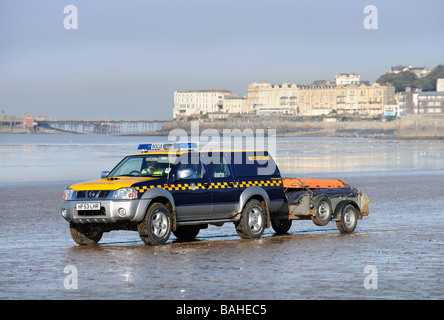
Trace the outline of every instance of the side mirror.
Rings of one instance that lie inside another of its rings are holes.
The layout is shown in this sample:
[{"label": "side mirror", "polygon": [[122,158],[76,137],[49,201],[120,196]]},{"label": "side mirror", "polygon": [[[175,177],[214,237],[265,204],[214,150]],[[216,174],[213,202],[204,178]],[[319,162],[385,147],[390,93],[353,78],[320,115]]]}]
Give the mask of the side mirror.
[{"label": "side mirror", "polygon": [[191,169],[186,169],[188,168],[184,169],[178,170],[176,177],[177,180],[185,179],[191,177],[193,174]]},{"label": "side mirror", "polygon": [[107,178],[108,174],[109,176],[109,171],[102,171],[101,173],[101,177],[102,179]]}]

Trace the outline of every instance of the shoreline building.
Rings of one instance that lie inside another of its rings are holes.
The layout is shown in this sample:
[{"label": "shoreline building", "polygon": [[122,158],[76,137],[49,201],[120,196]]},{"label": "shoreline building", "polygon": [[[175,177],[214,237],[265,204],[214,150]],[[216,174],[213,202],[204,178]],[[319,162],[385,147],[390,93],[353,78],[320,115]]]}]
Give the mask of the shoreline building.
[{"label": "shoreline building", "polygon": [[221,117],[232,114],[253,113],[259,115],[281,114],[290,115],[316,116],[333,114],[344,115],[377,116],[385,113],[387,106],[395,104],[395,87],[390,84],[381,84],[375,83],[371,85],[366,81],[360,81],[360,74],[341,74],[335,76],[335,83],[327,80],[318,80],[310,85],[300,85],[292,83],[272,84],[266,81],[249,83],[247,89],[247,97],[241,97],[227,90],[202,90],[174,91],[174,103],[173,118],[179,118],[185,116],[192,116],[208,114],[210,118],[214,116]]},{"label": "shoreline building", "polygon": [[178,91],[174,91],[174,101],[173,118],[184,116],[190,116],[200,114],[213,113],[220,112],[222,109],[224,99],[238,97],[237,95],[227,90],[216,89],[214,90],[200,90]]},{"label": "shoreline building", "polygon": [[377,116],[384,113],[384,108],[386,105],[393,104],[395,100],[395,87],[390,84],[380,84],[376,83],[369,85],[361,83],[357,84],[336,87],[337,99],[337,113],[347,115]]},{"label": "shoreline building", "polygon": [[281,84],[271,84],[266,81],[259,83],[255,82],[248,85],[247,92],[247,108],[250,113],[263,114],[273,114],[277,113],[286,114],[298,114],[298,85],[285,83]]},{"label": "shoreline building", "polygon": [[418,96],[417,114],[434,115],[444,115],[444,92],[432,91],[428,92],[419,92]]},{"label": "shoreline building", "polygon": [[405,91],[400,93],[400,99],[398,104],[401,115],[444,115],[444,79],[437,79],[437,91],[422,91],[421,88],[415,87],[411,85],[405,85]]},{"label": "shoreline building", "polygon": [[337,94],[336,90],[337,88],[335,84],[327,84],[323,85],[299,85],[299,110],[301,115],[306,115],[317,116],[325,114],[329,114],[335,110],[337,111]]},{"label": "shoreline building", "polygon": [[386,105],[391,105],[395,103],[395,87],[390,84],[380,84],[376,83],[369,85],[367,81],[361,81],[359,74],[338,74],[335,82],[323,81],[316,81],[310,85],[304,85],[290,84],[274,85],[267,82],[256,83],[256,82],[249,84],[247,103],[249,112],[253,112],[259,114],[270,114],[275,113],[299,115],[312,116],[327,115],[333,113],[344,115],[378,116],[384,113]]},{"label": "shoreline building", "polygon": [[437,92],[444,92],[444,78],[439,78],[438,80],[437,78],[437,83],[436,88]]},{"label": "shoreline building", "polygon": [[245,97],[239,97],[235,96],[237,97],[228,97],[222,100],[222,110],[224,113],[241,114],[249,113],[249,111],[247,103],[247,98]]},{"label": "shoreline building", "polygon": [[399,108],[399,111],[401,116],[413,114],[415,113],[413,109],[417,105],[418,99],[418,95],[421,90],[420,88],[410,85],[406,85],[405,87],[405,91],[401,92],[398,104]]}]

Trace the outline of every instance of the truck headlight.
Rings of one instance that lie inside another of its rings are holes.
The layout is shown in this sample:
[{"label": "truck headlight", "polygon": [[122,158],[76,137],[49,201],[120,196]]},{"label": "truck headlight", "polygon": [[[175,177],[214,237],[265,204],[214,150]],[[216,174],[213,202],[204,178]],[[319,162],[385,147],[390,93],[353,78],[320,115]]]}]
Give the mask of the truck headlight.
[{"label": "truck headlight", "polygon": [[71,200],[74,192],[74,190],[68,188],[68,189],[65,190],[63,195],[63,199],[66,200]]},{"label": "truck headlight", "polygon": [[123,188],[119,189],[114,193],[113,198],[115,200],[123,200],[136,199],[137,197],[137,191],[135,188],[131,187],[132,188]]}]

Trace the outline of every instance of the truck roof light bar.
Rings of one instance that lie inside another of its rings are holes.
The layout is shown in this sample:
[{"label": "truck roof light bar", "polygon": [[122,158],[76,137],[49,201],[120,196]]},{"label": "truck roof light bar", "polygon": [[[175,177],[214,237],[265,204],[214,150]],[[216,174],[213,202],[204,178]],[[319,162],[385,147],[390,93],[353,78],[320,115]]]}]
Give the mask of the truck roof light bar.
[{"label": "truck roof light bar", "polygon": [[197,144],[195,143],[173,143],[175,144],[167,143],[152,143],[150,144],[139,144],[138,149],[141,152],[155,151],[162,150],[197,150],[198,148]]}]

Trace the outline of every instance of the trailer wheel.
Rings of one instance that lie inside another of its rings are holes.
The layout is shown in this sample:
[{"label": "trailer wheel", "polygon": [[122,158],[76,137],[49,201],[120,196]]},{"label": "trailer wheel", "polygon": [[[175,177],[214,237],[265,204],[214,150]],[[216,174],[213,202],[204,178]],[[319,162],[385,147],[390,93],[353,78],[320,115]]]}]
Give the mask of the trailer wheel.
[{"label": "trailer wheel", "polygon": [[278,219],[273,219],[275,220],[271,220],[271,224],[274,231],[278,234],[286,234],[289,230],[290,229],[292,224],[292,220]]},{"label": "trailer wheel", "polygon": [[355,230],[357,223],[357,217],[356,208],[351,204],[347,204],[342,208],[340,221],[337,221],[336,223],[338,230],[342,233],[351,233]]},{"label": "trailer wheel", "polygon": [[245,239],[260,238],[264,231],[266,224],[266,219],[265,210],[261,202],[252,198],[245,206],[242,212],[241,219],[236,225],[236,231],[240,237]]},{"label": "trailer wheel", "polygon": [[142,240],[145,244],[152,245],[159,245],[163,244],[168,240],[172,230],[171,214],[168,208],[164,204],[160,203],[155,203],[148,208],[144,219],[138,226],[139,235]]},{"label": "trailer wheel", "polygon": [[101,237],[102,239],[103,231],[96,230],[93,225],[75,224],[77,223],[70,222],[70,232],[73,239],[77,244],[82,245],[87,245],[96,244],[100,241]]},{"label": "trailer wheel", "polygon": [[326,197],[324,196],[320,196],[322,197],[317,197],[314,202],[314,208],[316,208],[316,214],[311,216],[313,223],[319,226],[323,226],[327,225],[330,221],[332,217],[332,208],[330,200]]}]

